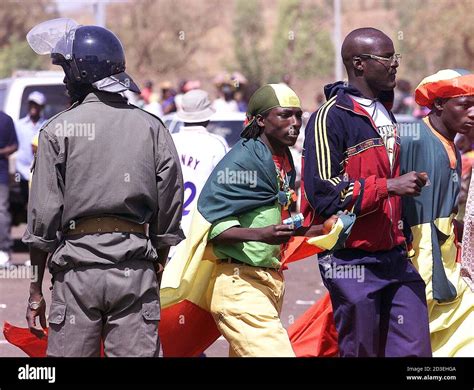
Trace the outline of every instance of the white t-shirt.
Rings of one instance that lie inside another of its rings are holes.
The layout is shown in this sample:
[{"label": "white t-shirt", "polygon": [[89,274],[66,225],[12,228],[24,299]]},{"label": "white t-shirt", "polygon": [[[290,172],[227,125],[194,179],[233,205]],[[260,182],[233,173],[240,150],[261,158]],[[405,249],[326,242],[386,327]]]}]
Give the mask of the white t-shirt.
[{"label": "white t-shirt", "polygon": [[238,103],[234,100],[227,101],[223,98],[219,98],[215,100],[214,101],[212,105],[216,113],[222,113],[239,112]]},{"label": "white t-shirt", "polygon": [[32,142],[36,135],[38,135],[42,126],[45,121],[42,117],[34,124],[28,115],[16,121],[15,126],[18,142],[18,150],[16,158],[16,169],[24,181],[25,180],[30,180],[30,172],[34,157],[32,149]]},{"label": "white t-shirt", "polygon": [[181,226],[186,236],[191,222],[191,212],[194,208],[201,191],[212,170],[228,151],[228,146],[224,139],[208,132],[203,126],[193,126],[185,127],[183,126],[178,133],[172,134],[173,140],[175,144],[181,164],[185,190],[184,197],[183,218],[182,216]]},{"label": "white t-shirt", "polygon": [[148,104],[143,107],[144,109],[152,114],[161,118],[163,115],[163,111],[160,103],[156,102],[153,102]]},{"label": "white t-shirt", "polygon": [[394,151],[396,135],[396,124],[392,120],[387,110],[381,102],[365,98],[349,95],[357,102],[371,115],[374,122],[386,148],[391,168],[393,167],[394,157]]}]

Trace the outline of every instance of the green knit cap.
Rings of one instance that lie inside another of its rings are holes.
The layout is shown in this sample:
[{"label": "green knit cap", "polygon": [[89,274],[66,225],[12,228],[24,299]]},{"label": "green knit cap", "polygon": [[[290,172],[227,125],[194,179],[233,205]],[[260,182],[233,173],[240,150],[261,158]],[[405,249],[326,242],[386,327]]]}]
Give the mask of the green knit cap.
[{"label": "green knit cap", "polygon": [[276,107],[291,108],[301,108],[300,100],[294,91],[285,84],[266,84],[260,88],[251,96],[246,114],[247,118],[247,122],[244,130],[253,123],[256,116]]}]

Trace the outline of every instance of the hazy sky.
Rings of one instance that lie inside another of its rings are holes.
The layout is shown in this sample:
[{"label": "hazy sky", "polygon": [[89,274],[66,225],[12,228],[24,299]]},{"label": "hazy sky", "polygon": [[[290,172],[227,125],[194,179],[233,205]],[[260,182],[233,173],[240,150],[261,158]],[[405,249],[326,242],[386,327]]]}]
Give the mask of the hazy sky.
[{"label": "hazy sky", "polygon": [[[128,0],[55,0],[61,17],[70,17],[82,23],[91,23],[101,25],[106,24],[105,14],[106,16],[106,4],[121,2],[124,2]],[[104,13],[100,13],[95,14],[93,5],[99,3],[104,4]],[[100,18],[101,14],[104,18]]]},{"label": "hazy sky", "polygon": [[92,0],[56,0],[57,6],[58,6],[58,10],[62,13],[62,12],[75,11],[85,6],[85,7],[90,8],[92,3],[96,2]]},{"label": "hazy sky", "polygon": [[100,2],[105,3],[123,2],[127,0],[55,0],[58,6],[59,11],[62,12],[76,11],[82,8],[85,8],[89,10],[92,8],[92,4]]}]

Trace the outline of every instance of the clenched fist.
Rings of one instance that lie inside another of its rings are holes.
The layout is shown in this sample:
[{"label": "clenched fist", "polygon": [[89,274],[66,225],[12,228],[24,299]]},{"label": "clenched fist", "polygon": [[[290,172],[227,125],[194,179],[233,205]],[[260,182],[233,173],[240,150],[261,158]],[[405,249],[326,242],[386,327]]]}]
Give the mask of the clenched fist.
[{"label": "clenched fist", "polygon": [[421,192],[422,187],[424,187],[428,180],[428,176],[426,172],[420,173],[413,171],[392,179],[387,179],[387,190],[390,195],[411,196],[419,196]]}]

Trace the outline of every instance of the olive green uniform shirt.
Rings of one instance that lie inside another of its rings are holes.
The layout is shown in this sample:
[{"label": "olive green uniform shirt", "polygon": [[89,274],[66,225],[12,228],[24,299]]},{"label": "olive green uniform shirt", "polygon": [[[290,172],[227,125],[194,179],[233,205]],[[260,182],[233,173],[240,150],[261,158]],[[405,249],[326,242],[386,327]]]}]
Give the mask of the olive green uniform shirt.
[{"label": "olive green uniform shirt", "polygon": [[[40,132],[38,150],[33,169],[32,186],[28,209],[28,226],[22,241],[45,252],[54,252],[50,262],[51,270],[93,263],[110,264],[132,259],[155,261],[157,257],[156,249],[178,244],[184,237],[180,227],[183,199],[183,184],[180,163],[169,131],[158,118],[130,104],[119,94],[97,91],[88,94],[82,102],[57,115],[44,125]],[[139,234],[113,233],[78,235],[64,239],[61,233],[72,227],[77,219],[104,215],[116,216],[141,224],[149,224],[149,238]]]}]

